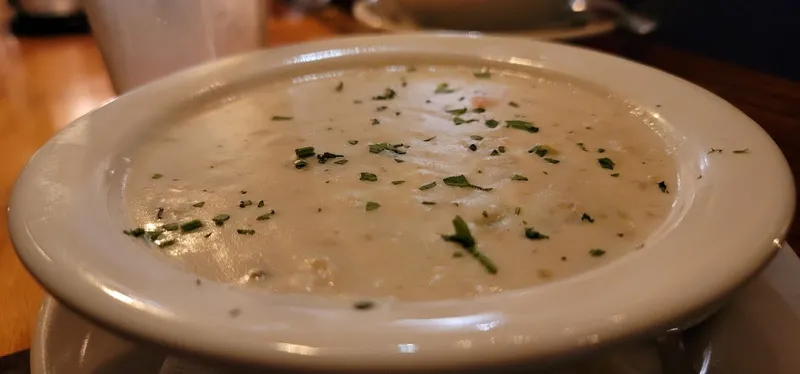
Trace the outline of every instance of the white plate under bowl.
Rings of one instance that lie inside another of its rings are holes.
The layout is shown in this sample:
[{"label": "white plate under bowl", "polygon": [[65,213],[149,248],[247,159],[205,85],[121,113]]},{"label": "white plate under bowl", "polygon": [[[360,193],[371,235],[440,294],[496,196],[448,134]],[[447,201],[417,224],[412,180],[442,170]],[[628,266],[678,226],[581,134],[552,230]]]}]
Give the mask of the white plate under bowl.
[{"label": "white plate under bowl", "polygon": [[[178,349],[256,365],[280,365],[313,369],[377,369],[464,368],[520,361],[544,362],[599,348],[697,320],[755,274],[772,257],[791,220],[794,207],[794,188],[788,164],[775,144],[759,126],[729,104],[705,90],[663,72],[597,52],[555,44],[516,39],[439,34],[333,39],[232,57],[176,74],[128,93],[68,125],[39,150],[22,173],[11,196],[9,211],[11,237],[23,262],[50,293],[74,309],[116,330]],[[123,160],[148,130],[163,123],[159,119],[195,104],[230,98],[249,82],[377,63],[423,63],[427,61],[478,64],[523,70],[543,69],[597,84],[651,112],[677,163],[679,173],[673,212],[646,242],[644,248],[596,270],[543,286],[472,299],[417,303],[394,302],[366,313],[353,311],[349,301],[308,295],[279,295],[212,282],[195,285],[196,276],[156,256],[120,233],[130,221],[114,200],[120,194],[109,187],[121,177]],[[243,311],[237,319],[228,314],[232,307]],[[731,150],[745,148],[750,152],[736,155]],[[722,153],[708,154],[709,148],[724,149]]]}]

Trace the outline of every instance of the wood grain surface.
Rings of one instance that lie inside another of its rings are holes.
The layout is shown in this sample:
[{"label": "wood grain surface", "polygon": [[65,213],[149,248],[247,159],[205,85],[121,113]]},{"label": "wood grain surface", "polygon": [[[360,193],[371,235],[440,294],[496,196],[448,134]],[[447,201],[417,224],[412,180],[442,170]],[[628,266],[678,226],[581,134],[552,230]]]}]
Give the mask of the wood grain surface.
[{"label": "wood grain surface", "polygon": [[[0,166],[0,207],[6,211],[10,191],[17,175],[28,159],[52,134],[71,121],[114,96],[98,50],[90,36],[39,38],[16,38],[5,33],[5,27],[0,29]],[[773,77],[655,44],[647,39],[619,32],[580,42],[585,46],[615,53],[662,69],[707,88],[732,103],[762,125],[773,137],[785,153],[795,174],[800,173],[800,83]],[[43,292],[19,262],[8,237],[6,215],[0,213],[0,357],[29,348],[33,325]],[[270,44],[277,45],[331,37],[337,35],[364,32],[347,14],[331,9],[312,15],[298,14],[277,6],[268,27]],[[790,243],[800,241],[800,225],[794,224],[789,235]]]}]

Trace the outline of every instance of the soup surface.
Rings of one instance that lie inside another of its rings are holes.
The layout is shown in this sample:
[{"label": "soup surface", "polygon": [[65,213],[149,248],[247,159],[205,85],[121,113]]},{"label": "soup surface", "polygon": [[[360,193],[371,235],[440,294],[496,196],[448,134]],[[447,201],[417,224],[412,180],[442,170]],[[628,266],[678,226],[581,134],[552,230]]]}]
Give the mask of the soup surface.
[{"label": "soup surface", "polygon": [[644,111],[590,85],[556,76],[453,66],[389,67],[353,69],[269,82],[159,127],[146,143],[135,150],[123,190],[134,227],[126,232],[206,278],[267,289],[275,292],[312,293],[422,300],[465,297],[531,286],[588,271],[636,250],[665,219],[673,203],[676,169],[653,120]]}]

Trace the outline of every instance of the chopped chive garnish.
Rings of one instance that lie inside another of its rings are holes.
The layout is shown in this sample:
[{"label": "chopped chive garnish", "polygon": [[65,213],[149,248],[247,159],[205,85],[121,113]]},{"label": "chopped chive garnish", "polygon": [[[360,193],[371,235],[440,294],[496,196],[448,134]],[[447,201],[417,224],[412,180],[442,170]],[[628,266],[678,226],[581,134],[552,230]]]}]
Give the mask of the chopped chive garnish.
[{"label": "chopped chive garnish", "polygon": [[707,153],[707,154],[716,153],[722,153],[723,151],[723,149],[719,149],[711,148],[710,149]]},{"label": "chopped chive garnish", "polygon": [[157,210],[156,218],[159,220],[163,219],[164,209],[163,207],[159,207]]},{"label": "chopped chive garnish", "polygon": [[390,182],[394,185],[399,185],[405,183],[405,181],[403,180],[398,180]]},{"label": "chopped chive garnish", "polygon": [[388,106],[378,106],[376,109],[376,111],[381,112],[386,110],[387,108],[388,110]]},{"label": "chopped chive garnish", "polygon": [[334,161],[334,164],[343,165],[347,163],[348,161],[347,159],[344,159],[340,160]]},{"label": "chopped chive garnish", "polygon": [[180,227],[181,226],[177,223],[169,223],[164,225],[163,224],[162,228],[167,231],[175,231],[179,229]]},{"label": "chopped chive garnish", "polygon": [[490,119],[485,121],[485,125],[490,128],[496,128],[499,124],[499,122],[493,119]]},{"label": "chopped chive garnish", "polygon": [[612,177],[619,177],[620,173],[613,173],[609,175]]},{"label": "chopped chive garnish", "polygon": [[257,205],[258,208],[264,207],[265,205],[264,200],[260,200]]},{"label": "chopped chive garnish", "polygon": [[433,136],[429,138],[422,140],[425,142],[429,142],[435,139],[436,137],[437,136]]},{"label": "chopped chive garnish", "polygon": [[295,153],[298,158],[302,159],[310,157],[315,155],[315,151],[314,147],[310,146],[306,147],[302,147],[297,149],[295,149]]},{"label": "chopped chive garnish", "polygon": [[447,177],[443,179],[444,183],[449,186],[456,187],[468,188],[472,188],[487,192],[492,190],[492,188],[485,188],[470,184],[465,176],[463,174],[455,176]]},{"label": "chopped chive garnish", "polygon": [[348,143],[351,145],[356,145],[360,142],[357,140],[348,140]]},{"label": "chopped chive garnish", "polygon": [[185,223],[180,226],[181,231],[184,232],[190,232],[195,230],[201,227],[203,227],[203,223],[199,220],[195,219]]},{"label": "chopped chive garnish", "polygon": [[344,84],[341,80],[335,87],[335,91],[338,92],[342,92],[344,87]]},{"label": "chopped chive garnish", "polygon": [[515,215],[520,215],[522,211],[522,208],[520,207],[516,207],[515,210]]},{"label": "chopped chive garnish", "polygon": [[468,225],[460,216],[456,216],[452,221],[455,233],[452,235],[442,235],[443,240],[459,244],[482,265],[487,272],[491,274],[496,274],[498,270],[494,263],[484,254],[476,248],[476,242],[469,229]]},{"label": "chopped chive garnish", "polygon": [[435,90],[434,93],[437,94],[447,94],[455,92],[455,90],[450,88],[448,83],[443,82],[437,85]]},{"label": "chopped chive garnish", "polygon": [[589,254],[593,257],[599,257],[603,256],[606,252],[605,250],[601,249],[591,249],[590,251],[589,249]]},{"label": "chopped chive garnish", "polygon": [[361,311],[373,309],[375,307],[375,303],[371,301],[358,301],[353,304],[353,308]]},{"label": "chopped chive garnish", "polygon": [[472,151],[477,151],[477,145],[473,144],[471,144],[467,147]]},{"label": "chopped chive garnish", "polygon": [[471,110],[475,113],[483,113],[487,110],[484,108],[478,107]]},{"label": "chopped chive garnish", "polygon": [[237,233],[243,235],[253,235],[255,234],[255,230],[251,229],[236,229]]},{"label": "chopped chive garnish", "polygon": [[434,201],[422,201],[422,204],[425,205],[435,205],[438,204]]},{"label": "chopped chive garnish", "polygon": [[336,154],[328,152],[324,152],[323,154],[317,154],[317,159],[319,164],[324,164],[329,160],[331,159],[344,157],[344,155]]},{"label": "chopped chive garnish", "polygon": [[421,191],[428,190],[434,188],[437,184],[435,181],[430,183],[429,183],[422,186],[418,188]]},{"label": "chopped chive garnish", "polygon": [[484,137],[479,135],[470,135],[470,138],[477,141],[480,141],[484,139]]},{"label": "chopped chive garnish", "polygon": [[397,144],[395,145],[387,143],[377,143],[375,144],[370,144],[369,149],[370,153],[378,154],[379,153],[386,150],[399,154],[404,154],[407,152],[401,148],[402,144]]},{"label": "chopped chive garnish", "polygon": [[527,181],[530,180],[526,177],[522,175],[518,174],[513,174],[510,178],[511,180],[516,181]]},{"label": "chopped chive garnish", "polygon": [[154,179],[159,179],[163,177],[163,174],[157,173],[155,174],[153,174],[151,178]]},{"label": "chopped chive garnish", "polygon": [[247,192],[247,190],[240,190],[240,194],[246,194]]},{"label": "chopped chive garnish", "polygon": [[307,166],[308,164],[306,161],[301,159],[302,160],[296,160],[294,163],[295,168],[300,169],[301,169]]},{"label": "chopped chive garnish", "polygon": [[456,109],[446,110],[447,113],[458,116],[459,115],[465,114],[467,112],[467,108],[462,108],[460,109]]},{"label": "chopped chive garnish", "polygon": [[599,153],[604,153],[606,150],[603,148],[597,148],[596,152]]},{"label": "chopped chive garnish", "polygon": [[510,106],[515,108],[519,108],[519,104],[513,101],[509,101],[508,104]]},{"label": "chopped chive garnish", "polygon": [[667,186],[665,181],[660,181],[658,184],[658,186],[660,189],[662,193],[669,193]]},{"label": "chopped chive garnish", "polygon": [[526,228],[525,227],[524,232],[525,237],[531,240],[538,240],[547,239],[550,237],[537,231],[533,228]]},{"label": "chopped chive garnish", "polygon": [[372,211],[378,209],[380,206],[380,204],[376,202],[369,201],[366,203],[365,210],[368,211]]},{"label": "chopped chive garnish", "polygon": [[545,157],[545,158],[542,159],[547,162],[552,164],[556,164],[560,163],[560,160]]},{"label": "chopped chive garnish", "polygon": [[125,230],[123,232],[124,234],[135,237],[140,237],[145,234],[145,230],[142,228],[133,228],[135,229]]},{"label": "chopped chive garnish", "polygon": [[453,118],[453,122],[455,125],[459,125],[468,123],[477,122],[477,120],[476,119],[472,119],[466,120],[458,116]]},{"label": "chopped chive garnish", "polygon": [[242,208],[246,208],[244,207],[251,206],[253,204],[251,200],[242,200],[244,201],[240,201],[239,207]]},{"label": "chopped chive garnish", "polygon": [[173,245],[176,244],[176,240],[174,239],[169,239],[165,240],[159,240],[155,242],[156,245],[161,248],[165,248]]},{"label": "chopped chive garnish", "polygon": [[374,118],[372,119],[371,120],[371,125],[376,125],[380,124],[380,121],[378,119]]},{"label": "chopped chive garnish", "polygon": [[374,96],[373,95],[372,100],[380,101],[385,100],[390,100],[395,98],[396,96],[396,92],[392,89],[387,87],[382,95]]},{"label": "chopped chive garnish", "polygon": [[203,201],[198,202],[191,205],[194,207],[198,207],[199,208],[204,206],[205,204],[205,202]]},{"label": "chopped chive garnish", "polygon": [[263,214],[257,217],[256,219],[260,221],[264,220],[268,220],[270,219],[272,215],[271,213],[266,213],[268,214]]},{"label": "chopped chive garnish", "polygon": [[362,172],[361,171],[359,180],[366,181],[374,182],[378,180],[378,178],[376,174],[366,172]]},{"label": "chopped chive garnish", "polygon": [[744,154],[749,153],[749,149],[747,148],[743,149],[735,150],[732,152],[735,154]]},{"label": "chopped chive garnish", "polygon": [[504,146],[499,146],[497,149],[499,153],[505,153],[506,151],[506,147]]},{"label": "chopped chive garnish", "polygon": [[596,221],[591,216],[586,213],[583,213],[581,219],[581,221],[588,221],[589,223],[593,223]]},{"label": "chopped chive garnish", "polygon": [[221,226],[225,223],[224,222],[230,219],[230,215],[226,214],[219,214],[212,218],[212,220],[217,226]]},{"label": "chopped chive garnish", "polygon": [[528,150],[528,153],[533,153],[540,157],[544,157],[548,153],[549,149],[545,146],[539,145],[537,145],[532,148]]},{"label": "chopped chive garnish", "polygon": [[473,74],[475,78],[483,79],[487,79],[491,77],[491,72],[487,69],[485,68],[481,70],[473,73]]},{"label": "chopped chive garnish", "polygon": [[611,159],[607,158],[599,158],[597,160],[600,166],[605,169],[614,170],[615,164]]},{"label": "chopped chive garnish", "polygon": [[288,121],[293,119],[293,117],[289,116],[284,116],[276,115],[271,118],[272,121]]},{"label": "chopped chive garnish", "polygon": [[490,155],[492,156],[496,156],[500,154],[498,151],[498,149],[497,151],[496,149],[492,151]]},{"label": "chopped chive garnish", "polygon": [[584,143],[576,143],[577,146],[582,150],[586,152],[588,152],[588,150],[585,146]]},{"label": "chopped chive garnish", "polygon": [[505,122],[507,127],[522,130],[533,133],[537,133],[539,130],[539,128],[535,126],[531,122],[519,120],[506,120]]},{"label": "chopped chive garnish", "polygon": [[203,238],[208,238],[213,235],[213,232],[209,232],[203,236],[205,237]]},{"label": "chopped chive garnish", "polygon": [[453,258],[462,258],[464,256],[463,252],[454,252],[452,255]]},{"label": "chopped chive garnish", "polygon": [[353,100],[353,103],[356,104],[361,104],[364,102],[361,100]]},{"label": "chopped chive garnish", "polygon": [[397,163],[401,163],[406,162],[402,159],[396,158],[394,158],[394,161]]}]

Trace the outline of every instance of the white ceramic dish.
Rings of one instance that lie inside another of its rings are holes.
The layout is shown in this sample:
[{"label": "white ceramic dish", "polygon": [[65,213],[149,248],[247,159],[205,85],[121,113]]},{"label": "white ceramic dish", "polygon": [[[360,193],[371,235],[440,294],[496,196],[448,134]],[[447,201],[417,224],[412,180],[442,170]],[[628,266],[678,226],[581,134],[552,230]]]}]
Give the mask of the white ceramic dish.
[{"label": "white ceramic dish", "polygon": [[[568,40],[592,37],[613,31],[617,26],[611,18],[591,18],[585,23],[570,25],[532,28],[528,27],[513,31],[506,31],[495,34],[501,36],[518,37],[542,40]],[[362,24],[375,30],[394,33],[405,33],[411,31],[406,24],[378,15],[374,9],[374,2],[367,0],[363,0],[354,3],[352,11],[355,19]],[[462,25],[459,29],[465,29],[467,25]]]},{"label": "white ceramic dish", "polygon": [[[713,94],[667,74],[622,59],[574,47],[514,39],[436,34],[337,39],[293,46],[231,58],[182,72],[131,92],[75,121],[49,141],[31,160],[15,185],[9,209],[11,235],[21,259],[48,291],[78,311],[116,329],[175,348],[253,364],[332,369],[413,369],[491,365],[516,361],[545,362],[697,321],[759,270],[772,257],[793,215],[794,189],[788,165],[776,145],[753,121]],[[119,234],[128,221],[115,203],[120,195],[110,187],[123,172],[125,151],[142,141],[141,135],[178,109],[202,110],[200,103],[233,98],[244,83],[258,79],[331,70],[357,64],[385,62],[456,62],[553,71],[603,86],[651,112],[680,166],[674,211],[640,250],[597,270],[544,286],[469,300],[389,304],[368,313],[355,313],[347,301],[309,296],[274,295],[212,282],[195,285],[195,276],[151,254]],[[236,319],[228,314],[232,307],[243,311]],[[748,154],[734,154],[729,150],[749,148]],[[726,150],[722,153],[708,154],[710,148]]]}]

